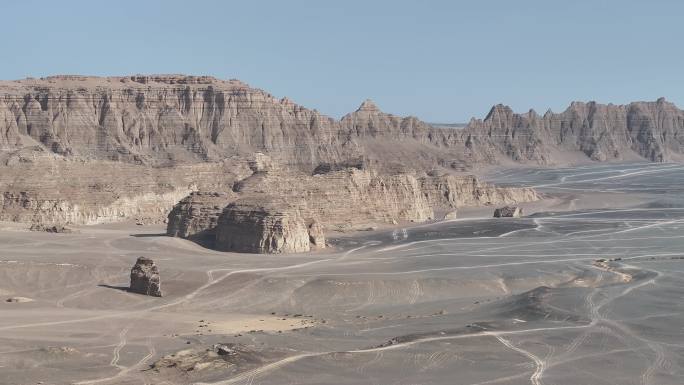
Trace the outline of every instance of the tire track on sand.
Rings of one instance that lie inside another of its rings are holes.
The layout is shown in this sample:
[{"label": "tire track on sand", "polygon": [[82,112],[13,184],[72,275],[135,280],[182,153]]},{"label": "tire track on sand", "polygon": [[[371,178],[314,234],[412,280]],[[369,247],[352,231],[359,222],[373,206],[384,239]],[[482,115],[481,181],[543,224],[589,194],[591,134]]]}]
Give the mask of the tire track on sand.
[{"label": "tire track on sand", "polygon": [[[369,348],[345,351],[307,352],[288,357],[252,370],[239,374],[234,377],[220,381],[207,383],[199,382],[193,385],[225,385],[237,383],[244,380],[249,381],[253,381],[255,377],[265,374],[291,363],[293,363],[306,358],[322,356],[335,353],[346,353],[353,354],[382,352],[392,350],[399,349],[423,343],[430,342],[474,338],[488,336],[516,335],[521,334],[539,332],[546,332],[556,330],[564,330],[583,329],[588,327],[588,325],[578,325],[576,326],[564,326],[550,327],[504,331],[486,331],[469,334],[463,334],[442,336],[428,337],[395,344]],[[533,374],[535,380],[534,385],[541,385],[540,379],[547,365],[535,355],[536,358],[535,363],[539,362],[537,368]]]},{"label": "tire track on sand", "polygon": [[126,335],[130,329],[130,325],[125,328],[119,333],[119,342],[115,348],[113,352],[113,356],[111,362],[110,360],[110,365],[116,367],[120,369],[124,369],[126,368],[117,364],[120,358],[120,353],[123,348],[127,344]]},{"label": "tire track on sand", "polygon": [[536,367],[530,378],[531,383],[534,385],[542,385],[541,379],[546,368],[546,363],[537,356],[532,353],[528,351],[515,346],[509,341],[499,335],[494,335],[495,338],[507,347],[519,353],[524,355],[529,358],[533,361]]}]

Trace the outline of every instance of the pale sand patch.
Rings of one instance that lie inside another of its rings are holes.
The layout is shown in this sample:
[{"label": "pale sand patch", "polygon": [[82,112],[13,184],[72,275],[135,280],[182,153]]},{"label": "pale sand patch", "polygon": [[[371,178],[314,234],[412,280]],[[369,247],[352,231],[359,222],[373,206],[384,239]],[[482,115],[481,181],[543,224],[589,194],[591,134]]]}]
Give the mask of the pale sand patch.
[{"label": "pale sand patch", "polygon": [[319,321],[302,315],[297,317],[280,315],[235,314],[194,313],[190,314],[152,312],[144,315],[147,321],[156,320],[163,322],[171,318],[175,321],[173,326],[168,327],[167,332],[181,335],[198,334],[206,335],[213,334],[238,334],[254,331],[271,332],[286,331],[319,325]]},{"label": "pale sand patch", "polygon": [[206,327],[199,328],[203,334],[223,334],[240,333],[252,331],[256,331],[273,332],[290,330],[313,326],[318,323],[310,318],[298,317],[281,317],[270,315],[266,316],[250,315],[239,314],[241,315],[231,315],[223,319],[213,321],[209,319]]}]

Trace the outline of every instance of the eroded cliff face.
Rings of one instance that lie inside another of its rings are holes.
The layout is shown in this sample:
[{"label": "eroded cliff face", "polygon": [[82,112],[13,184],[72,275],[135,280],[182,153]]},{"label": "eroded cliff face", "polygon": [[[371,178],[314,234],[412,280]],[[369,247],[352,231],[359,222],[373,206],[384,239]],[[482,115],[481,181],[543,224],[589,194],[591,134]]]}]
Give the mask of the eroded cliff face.
[{"label": "eroded cliff face", "polygon": [[[147,223],[163,221],[173,204],[192,191],[230,193],[234,184],[237,194],[281,194],[291,201],[303,200],[305,213],[335,215],[336,223],[322,223],[323,227],[352,228],[366,221],[388,223],[407,220],[422,221],[433,217],[436,205],[499,203],[516,199],[504,192],[449,174],[486,164],[517,162],[546,165],[566,163],[568,154],[588,160],[606,161],[637,158],[663,162],[682,158],[684,113],[666,100],[620,106],[576,102],[561,114],[514,113],[508,106],[496,105],[484,120],[473,120],[465,129],[435,128],[414,117],[399,117],[384,113],[371,101],[364,102],[358,109],[338,121],[235,80],[225,81],[203,76],[160,75],[101,78],[66,76],[0,82],[0,220],[35,222],[89,224],[141,218]],[[217,209],[209,209],[197,195],[180,208],[180,218],[192,218],[195,206],[210,223],[217,220]],[[189,237],[207,224],[202,222],[181,224],[170,233]],[[425,176],[425,172],[435,169],[445,171],[445,177]],[[358,220],[346,214],[351,207],[358,211]],[[300,189],[292,178],[304,178]]]},{"label": "eroded cliff face", "polygon": [[144,223],[162,223],[173,206],[192,191],[205,190],[230,191],[234,182],[252,174],[246,163],[229,159],[219,162],[211,162],[165,167],[156,167],[108,161],[66,158],[37,149],[23,150],[0,158],[0,220],[30,223],[59,224],[94,224],[132,220]]},{"label": "eroded cliff face", "polygon": [[167,231],[167,235],[189,239],[208,246],[213,246],[215,235],[214,230],[217,226],[219,217],[228,203],[236,200],[238,196],[231,191],[217,192],[211,192],[193,191],[191,194],[185,197],[175,204],[168,215]]},{"label": "eroded cliff face", "polygon": [[225,81],[207,77],[165,75],[100,78],[69,76],[59,76],[36,80],[29,79],[15,82],[0,82],[0,148],[13,149],[39,144],[55,154],[150,164],[165,164],[169,162],[219,160],[229,156],[250,154],[256,151],[266,151],[280,164],[313,165],[323,160],[338,161],[359,155],[362,149],[353,139],[360,136],[386,134],[385,129],[400,130],[405,125],[402,118],[381,118],[388,121],[378,133],[371,122],[378,119],[365,117],[364,124],[355,124],[356,119],[350,116],[343,124],[285,99],[277,99],[263,91],[251,88],[237,80]]},{"label": "eroded cliff face", "polygon": [[267,197],[241,199],[228,205],[220,217],[218,225],[215,231],[216,235],[215,247],[219,250],[255,253],[288,253],[307,252],[311,250],[311,241],[307,224],[300,211],[277,198]]},{"label": "eroded cliff face", "polygon": [[540,164],[559,164],[565,162],[564,152],[576,152],[597,161],[639,157],[654,161],[678,160],[683,152],[684,112],[663,99],[653,102],[638,102],[623,106],[575,102],[563,113],[546,113],[543,117],[532,111],[521,115],[502,105],[495,106],[483,120],[472,120],[465,129],[435,128],[414,117],[399,117],[384,113],[371,101],[364,102],[357,110],[338,121],[296,104],[286,98],[279,99],[236,80],[225,81],[205,76],[159,75],[99,78],[74,76],[63,76],[0,82],[0,149],[12,150],[35,144],[60,155],[149,164],[170,164],[223,159],[228,156],[245,156],[259,151],[267,153],[278,163],[308,169],[323,162],[340,163],[361,157],[383,166],[404,162],[409,156],[416,168],[431,169],[435,164],[461,169],[484,163],[512,161]]},{"label": "eroded cliff face", "polygon": [[446,210],[460,207],[532,201],[540,198],[531,188],[502,188],[478,181],[476,177],[469,175],[460,176],[449,174],[433,176],[417,172],[407,172],[395,174],[384,174],[371,169],[348,168],[323,174],[307,175],[294,171],[274,171],[254,174],[236,184],[235,191],[242,196],[254,196],[265,195],[279,197],[300,210],[305,217],[319,218],[320,224],[328,230],[342,230],[359,229],[381,224],[395,224],[401,222],[421,222],[435,218],[435,210]]},{"label": "eroded cliff face", "polygon": [[[176,205],[169,216],[168,234],[195,240],[202,235],[213,234],[218,249],[245,252],[298,252],[325,245],[323,235],[326,231],[340,231],[359,230],[382,225],[424,221],[434,219],[436,211],[448,212],[460,207],[533,201],[540,198],[531,188],[502,188],[481,182],[471,175],[458,176],[450,174],[406,172],[394,174],[379,173],[375,169],[351,167],[340,169],[319,167],[313,175],[290,169],[274,168],[256,171],[250,176],[236,183],[232,194],[207,193],[193,193]],[[303,240],[308,227],[308,241]],[[217,207],[226,207],[220,214]]]},{"label": "eroded cliff face", "polygon": [[428,205],[434,208],[447,210],[464,206],[471,206],[492,205],[504,203],[525,202],[535,201],[541,198],[533,188],[509,188],[499,187],[479,181],[474,175],[465,175],[459,176],[448,174],[431,173],[419,179],[421,188]]},{"label": "eroded cliff face", "polygon": [[523,114],[516,114],[508,107],[501,105],[494,106],[485,120],[472,120],[463,132],[468,136],[466,146],[480,153],[501,153],[515,161],[545,165],[566,163],[564,156],[568,152],[577,151],[594,161],[611,161],[640,158],[657,162],[681,160],[684,153],[684,112],[662,98],[654,102],[636,102],[625,105],[604,105],[593,102],[586,103],[574,102],[562,113],[548,112],[541,117],[533,111]]},{"label": "eroded cliff face", "polygon": [[423,221],[432,217],[432,209],[422,197],[419,183],[415,176],[407,174],[389,175],[381,175],[369,170],[361,170],[354,168],[349,168],[324,174],[309,175],[295,170],[281,170],[254,174],[236,184],[235,191],[244,196],[253,196],[264,195],[277,196],[296,206],[308,216],[320,218],[321,224],[326,228],[343,230],[363,226],[370,221],[384,223],[400,221]]}]

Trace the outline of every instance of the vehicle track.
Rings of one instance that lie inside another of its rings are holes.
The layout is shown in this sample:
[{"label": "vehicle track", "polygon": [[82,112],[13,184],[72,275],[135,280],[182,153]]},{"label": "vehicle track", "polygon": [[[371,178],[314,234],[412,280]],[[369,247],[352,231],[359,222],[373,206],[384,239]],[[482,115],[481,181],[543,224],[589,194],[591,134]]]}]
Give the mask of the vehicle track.
[{"label": "vehicle track", "polygon": [[530,377],[530,382],[534,385],[542,385],[542,379],[544,372],[546,368],[546,363],[534,354],[528,351],[518,347],[514,345],[509,341],[499,335],[494,335],[495,338],[507,347],[519,353],[524,355],[533,361],[535,369]]},{"label": "vehicle track", "polygon": [[120,353],[123,348],[126,344],[126,335],[130,329],[130,326],[126,326],[119,334],[119,343],[115,348],[113,352],[113,356],[111,362],[110,360],[110,365],[116,367],[120,369],[125,369],[125,367],[118,365],[120,357]]}]

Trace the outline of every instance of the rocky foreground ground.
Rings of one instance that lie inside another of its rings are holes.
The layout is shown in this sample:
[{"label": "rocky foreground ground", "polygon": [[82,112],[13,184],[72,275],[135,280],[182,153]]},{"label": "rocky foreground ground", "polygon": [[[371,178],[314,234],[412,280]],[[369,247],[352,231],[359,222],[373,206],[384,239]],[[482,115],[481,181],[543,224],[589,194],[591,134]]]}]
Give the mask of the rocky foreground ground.
[{"label": "rocky foreground ground", "polygon": [[[493,218],[493,207],[461,208],[458,220],[432,223],[399,224],[390,228],[328,236],[326,248],[312,253],[261,255],[211,250],[181,238],[166,236],[164,224],[144,226],[128,223],[75,227],[68,233],[28,231],[17,223],[2,223],[0,242],[0,383],[7,384],[284,384],[432,383],[591,384],[599,382],[677,385],[683,383],[681,316],[682,280],[683,166],[641,163],[546,170],[501,170],[486,176],[507,184],[514,182],[537,187],[546,199],[521,205],[527,215],[520,218]],[[160,277],[162,298],[130,292],[131,268],[141,256],[152,259],[158,271],[146,268],[146,278]]]}]

